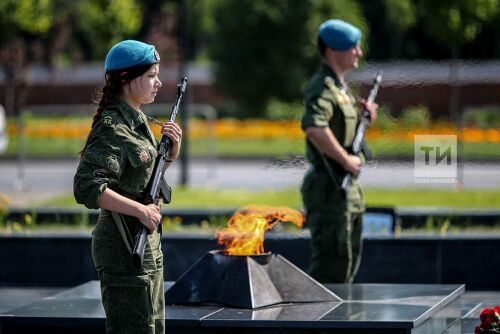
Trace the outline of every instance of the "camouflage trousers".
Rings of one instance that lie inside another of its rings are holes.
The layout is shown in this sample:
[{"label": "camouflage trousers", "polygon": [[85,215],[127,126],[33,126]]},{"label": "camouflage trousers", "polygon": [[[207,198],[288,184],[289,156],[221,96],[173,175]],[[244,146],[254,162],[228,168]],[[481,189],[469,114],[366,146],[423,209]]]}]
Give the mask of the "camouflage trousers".
[{"label": "camouflage trousers", "polygon": [[350,194],[346,197],[342,189],[332,182],[331,178],[325,173],[311,171],[305,176],[301,191],[306,213],[306,223],[311,233],[312,259],[311,257],[310,275],[321,283],[352,283],[360,264],[362,248],[362,220],[364,208],[361,191],[358,184],[354,184]]},{"label": "camouflage trousers", "polygon": [[159,271],[151,274],[122,276],[110,274],[104,272],[100,273],[102,300],[106,315],[106,332],[124,334],[128,333],[161,334],[165,333],[165,316],[163,278],[163,271]]},{"label": "camouflage trousers", "polygon": [[352,283],[359,267],[361,256],[361,249],[362,245],[361,238],[362,215],[360,213],[312,212],[307,215],[308,226],[311,232],[312,248],[312,257],[310,271],[312,277],[322,283]]},{"label": "camouflage trousers", "polygon": [[161,249],[161,233],[155,232],[148,236],[142,268],[137,270],[132,261],[132,256],[125,244],[110,213],[102,210],[93,233],[92,248],[93,259],[100,278],[102,301],[106,316],[106,333],[115,333],[126,334],[130,333],[165,334],[165,312],[163,264],[163,255]]}]

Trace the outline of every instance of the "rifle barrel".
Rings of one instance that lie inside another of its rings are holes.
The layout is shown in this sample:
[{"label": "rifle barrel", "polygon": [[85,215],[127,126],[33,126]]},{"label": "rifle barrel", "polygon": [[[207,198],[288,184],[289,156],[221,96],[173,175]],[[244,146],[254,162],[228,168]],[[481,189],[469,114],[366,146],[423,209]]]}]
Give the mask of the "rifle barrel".
[{"label": "rifle barrel", "polygon": [[[160,142],[160,146],[157,159],[150,184],[150,188],[146,195],[145,204],[158,204],[160,199],[161,185],[163,181],[163,176],[167,166],[166,161],[167,163],[170,147],[170,139],[165,135],[163,135]],[[148,230],[143,224],[136,235],[134,247],[132,254],[133,263],[138,269],[142,267],[146,242],[147,242]],[[187,78],[183,77],[177,85],[177,94],[176,99],[169,116],[169,121],[175,121],[183,95],[184,95],[187,85]]]},{"label": "rifle barrel", "polygon": [[[371,118],[369,113],[367,109],[363,110],[361,117],[362,118],[358,126],[355,137],[353,142],[352,149],[353,154],[359,154],[361,150],[361,146],[367,129]],[[382,73],[383,72],[379,71],[376,76],[374,80],[373,85],[370,91],[369,95],[367,99],[367,103],[372,103],[375,101],[382,78]],[[347,172],[342,181],[342,185],[341,185],[347,195],[349,188],[352,181],[352,174],[349,172]]]}]

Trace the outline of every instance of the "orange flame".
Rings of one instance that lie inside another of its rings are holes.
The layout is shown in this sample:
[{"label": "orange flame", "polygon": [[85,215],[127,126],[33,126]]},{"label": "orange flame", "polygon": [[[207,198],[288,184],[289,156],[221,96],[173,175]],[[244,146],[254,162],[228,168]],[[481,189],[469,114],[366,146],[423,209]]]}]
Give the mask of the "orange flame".
[{"label": "orange flame", "polygon": [[233,215],[228,221],[228,227],[222,230],[217,231],[216,234],[218,244],[225,245],[225,255],[236,255],[245,256],[263,254],[264,250],[263,244],[265,231],[269,230],[277,223],[281,221],[293,223],[299,227],[303,227],[304,218],[301,212],[285,207],[276,207],[257,205],[247,206],[236,212]]}]

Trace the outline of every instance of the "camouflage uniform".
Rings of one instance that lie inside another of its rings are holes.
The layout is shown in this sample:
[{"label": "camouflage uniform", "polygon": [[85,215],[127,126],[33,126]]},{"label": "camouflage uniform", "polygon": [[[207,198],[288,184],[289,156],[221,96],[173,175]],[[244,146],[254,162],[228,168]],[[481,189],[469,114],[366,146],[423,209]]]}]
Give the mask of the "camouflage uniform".
[{"label": "camouflage uniform", "polygon": [[[309,139],[307,140],[306,155],[313,167],[305,175],[301,189],[306,215],[307,224],[311,232],[312,244],[312,261],[310,270],[311,276],[321,282],[352,282],[359,266],[361,251],[362,216],[364,209],[363,195],[358,180],[354,178],[347,197],[341,187],[342,180],[345,172],[340,164],[320,153]],[[324,63],[321,69],[311,80],[305,91],[306,110],[302,120],[302,126],[304,130],[310,127],[329,127],[341,145],[349,152],[354,138],[358,119],[358,111],[355,98],[344,88],[332,69]]]},{"label": "camouflage uniform", "polygon": [[[102,300],[106,315],[106,328],[108,333],[164,333],[165,319],[165,311],[163,277],[163,257],[161,249],[161,233],[156,231],[148,237],[142,269],[138,270],[133,265],[130,246],[137,231],[141,224],[136,218],[125,216],[124,221],[127,242],[125,242],[110,211],[102,209],[96,226],[93,232],[92,253],[101,284]],[[74,192],[76,201],[92,209],[98,208],[98,198],[107,187],[124,196],[141,202],[145,195],[145,190],[154,168],[158,144],[150,129],[144,114],[136,111],[120,100],[105,109],[90,133],[88,145],[82,157],[74,179]]]}]

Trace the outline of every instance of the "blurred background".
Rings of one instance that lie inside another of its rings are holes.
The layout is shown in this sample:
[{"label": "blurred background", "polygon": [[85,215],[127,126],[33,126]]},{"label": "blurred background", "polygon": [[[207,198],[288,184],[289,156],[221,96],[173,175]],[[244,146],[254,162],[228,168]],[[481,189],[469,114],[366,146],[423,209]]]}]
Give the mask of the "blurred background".
[{"label": "blurred background", "polygon": [[[377,100],[380,106],[378,119],[367,135],[373,158],[362,173],[368,206],[404,208],[496,210],[500,208],[500,14],[498,0],[466,0],[444,1],[416,0],[351,0],[347,1],[305,0],[155,0],[1,0],[0,5],[0,116],[0,205],[4,214],[15,208],[77,207],[72,197],[72,179],[80,150],[91,125],[92,95],[104,82],[103,59],[111,46],[124,39],[137,39],[155,45],[161,56],[161,79],[164,84],[154,104],[143,107],[146,113],[163,120],[167,119],[180,77],[186,75],[190,83],[179,119],[184,129],[183,156],[167,173],[167,177],[175,186],[172,208],[233,208],[255,202],[301,208],[299,185],[306,168],[304,135],[300,129],[300,118],[303,112],[302,89],[320,63],[316,48],[317,28],[324,20],[335,17],[362,28],[364,57],[359,69],[350,73],[348,81],[359,96],[366,97],[376,73],[383,70],[384,76]],[[413,175],[414,139],[415,134],[458,135],[458,182],[451,184],[416,184]],[[3,218],[3,228],[10,231],[33,225],[33,214],[11,220]],[[426,220],[427,228],[449,231],[454,215],[446,215],[442,220]],[[500,223],[497,217],[489,228],[495,231]]]}]

